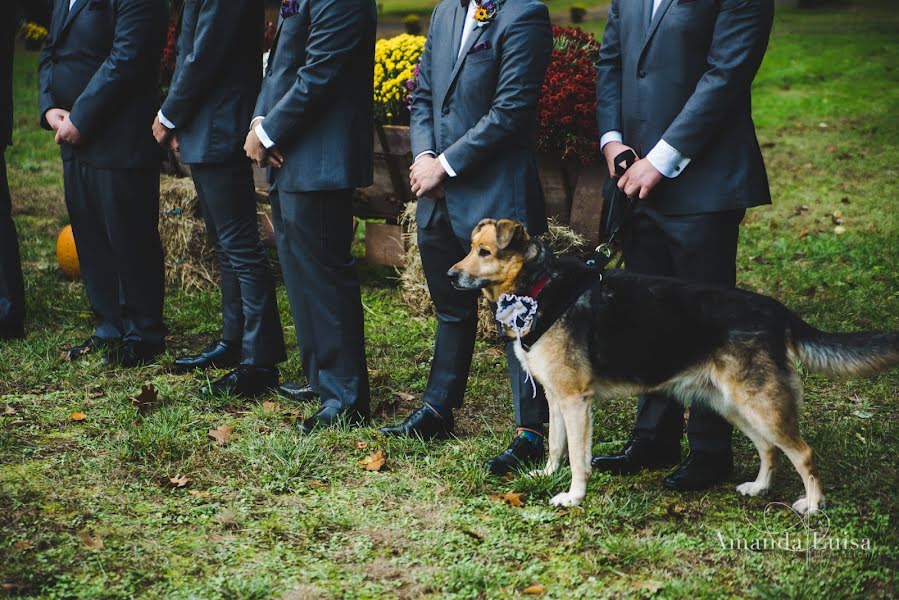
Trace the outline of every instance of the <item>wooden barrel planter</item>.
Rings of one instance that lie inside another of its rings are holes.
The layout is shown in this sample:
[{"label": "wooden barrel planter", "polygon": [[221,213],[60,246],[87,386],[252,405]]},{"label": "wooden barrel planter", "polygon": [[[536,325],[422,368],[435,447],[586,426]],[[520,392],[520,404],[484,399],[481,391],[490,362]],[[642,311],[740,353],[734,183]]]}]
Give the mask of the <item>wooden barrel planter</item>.
[{"label": "wooden barrel planter", "polygon": [[[374,130],[374,177],[372,186],[355,191],[354,214],[359,218],[369,220],[366,224],[366,259],[378,264],[401,266],[404,254],[402,227],[398,221],[406,203],[416,199],[409,188],[408,174],[412,161],[409,128],[404,126],[379,126]],[[542,155],[539,158],[540,175],[546,201],[548,216],[555,218],[559,223],[569,226],[593,244],[598,243],[600,218],[602,207],[602,185],[607,174],[601,164],[584,168],[578,163]],[[255,168],[256,187],[267,191],[268,183],[264,169]]]}]

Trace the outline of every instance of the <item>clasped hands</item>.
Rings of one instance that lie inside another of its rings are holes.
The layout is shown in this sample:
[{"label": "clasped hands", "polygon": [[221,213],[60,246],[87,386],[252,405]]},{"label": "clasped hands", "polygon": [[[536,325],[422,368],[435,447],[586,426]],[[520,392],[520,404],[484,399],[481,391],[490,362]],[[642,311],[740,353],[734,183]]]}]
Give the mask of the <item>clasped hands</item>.
[{"label": "clasped hands", "polygon": [[263,119],[259,118],[253,120],[246,138],[244,149],[247,157],[251,159],[259,168],[269,166],[276,168],[282,168],[284,161],[283,153],[276,147],[267,149],[256,133],[255,129]]},{"label": "clasped hands", "polygon": [[58,144],[66,143],[71,144],[79,144],[82,139],[81,133],[70,119],[70,112],[59,108],[54,108],[47,111],[45,117],[52,130],[55,132],[55,142]]},{"label": "clasped hands", "polygon": [[[638,197],[642,200],[647,198],[656,185],[665,177],[645,157],[636,161],[619,179],[617,185],[629,198]],[[606,159],[610,176],[615,176],[615,158],[622,153],[633,149],[621,143],[612,141],[608,143],[603,147],[602,151]]]},{"label": "clasped hands", "polygon": [[411,190],[419,198],[428,195],[439,199],[444,196],[443,183],[448,174],[439,160],[430,154],[423,154],[415,161],[410,168],[410,182]]},{"label": "clasped hands", "polygon": [[180,147],[177,135],[174,130],[168,128],[162,124],[158,115],[157,115],[152,125],[152,130],[154,137],[159,145],[163,147],[167,147],[176,152],[180,151]]}]

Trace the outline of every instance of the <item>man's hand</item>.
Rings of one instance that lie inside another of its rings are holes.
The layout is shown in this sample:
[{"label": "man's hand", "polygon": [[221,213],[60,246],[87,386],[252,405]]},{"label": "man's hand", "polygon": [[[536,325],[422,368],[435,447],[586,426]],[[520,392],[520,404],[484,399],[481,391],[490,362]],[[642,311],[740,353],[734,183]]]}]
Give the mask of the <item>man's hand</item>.
[{"label": "man's hand", "polygon": [[152,130],[154,137],[159,145],[164,147],[171,144],[170,142],[173,132],[164,125],[161,122],[158,115],[154,119],[152,126]]},{"label": "man's hand", "polygon": [[647,159],[643,158],[635,162],[618,181],[618,188],[624,191],[627,196],[632,198],[638,195],[641,200],[646,198],[657,184],[663,179],[663,176]]},{"label": "man's hand", "polygon": [[441,189],[443,182],[447,177],[447,173],[439,160],[435,157],[428,154],[420,157],[413,164],[410,168],[410,180],[411,190],[415,193],[418,198],[428,195],[432,195],[437,191]]},{"label": "man's hand", "polygon": [[45,115],[46,120],[53,131],[56,132],[69,114],[69,111],[58,108],[54,108],[47,111]]},{"label": "man's hand", "polygon": [[616,172],[614,160],[618,156],[623,152],[630,150],[633,151],[633,149],[620,142],[612,141],[604,145],[602,149],[603,154],[607,162],[610,177],[614,177]]},{"label": "man's hand", "polygon": [[66,144],[76,145],[81,142],[81,134],[77,127],[72,122],[68,113],[67,112],[64,119],[56,130],[56,135],[55,140],[57,144],[68,143]]},{"label": "man's hand", "polygon": [[270,150],[266,149],[257,135],[254,127],[248,132],[244,147],[247,156],[259,167],[271,166],[275,168],[282,168],[284,160],[282,153],[275,147]]},{"label": "man's hand", "polygon": [[170,136],[168,141],[168,145],[171,150],[176,153],[180,152],[180,145],[178,137],[176,133],[172,132]]}]

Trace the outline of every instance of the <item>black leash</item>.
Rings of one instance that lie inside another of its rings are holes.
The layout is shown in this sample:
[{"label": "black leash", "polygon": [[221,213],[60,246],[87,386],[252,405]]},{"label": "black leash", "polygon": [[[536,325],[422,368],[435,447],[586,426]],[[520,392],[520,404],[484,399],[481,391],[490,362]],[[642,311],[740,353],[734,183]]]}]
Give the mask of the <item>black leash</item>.
[{"label": "black leash", "polygon": [[[619,233],[631,220],[636,209],[637,201],[626,196],[624,192],[615,186],[615,197],[611,199],[610,205],[616,201],[623,206],[622,214],[613,227],[606,242],[596,247],[590,257],[586,262],[587,266],[599,270],[601,274],[611,261],[615,253],[613,249],[616,238]],[[615,167],[615,180],[620,179],[637,160],[637,155],[633,150],[629,149],[617,155],[614,161]]]}]

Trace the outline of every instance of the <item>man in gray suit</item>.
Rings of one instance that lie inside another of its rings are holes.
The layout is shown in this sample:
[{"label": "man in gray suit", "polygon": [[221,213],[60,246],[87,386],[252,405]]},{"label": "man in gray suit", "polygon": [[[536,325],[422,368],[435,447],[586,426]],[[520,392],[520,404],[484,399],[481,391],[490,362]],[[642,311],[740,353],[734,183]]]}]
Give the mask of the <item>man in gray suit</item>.
[{"label": "man in gray suit", "polygon": [[0,9],[0,93],[0,340],[12,339],[24,337],[25,296],[17,234],[12,215],[11,198],[8,185],[5,157],[6,147],[12,143],[13,101],[13,56],[17,23],[17,15],[20,4],[18,0],[7,0]]},{"label": "man in gray suit", "polygon": [[204,368],[239,367],[211,384],[210,391],[252,397],[277,388],[279,376],[276,365],[286,359],[274,282],[264,247],[260,241],[257,227],[256,198],[251,165],[241,148],[260,88],[264,5],[257,0],[186,0],[181,20],[176,67],[168,95],[152,126],[157,142],[179,147],[182,162],[189,164],[209,236],[217,255],[221,272],[223,336],[199,354],[176,358],[175,369],[181,372]]},{"label": "man in gray suit", "polygon": [[72,360],[102,347],[108,348],[105,362],[131,368],[151,361],[164,350],[165,329],[162,316],[164,289],[164,264],[158,229],[160,151],[148,127],[157,108],[160,58],[165,38],[168,8],[166,0],[55,0],[49,36],[41,57],[39,74],[41,126],[53,130],[63,158],[65,195],[88,298],[100,321],[91,339],[63,353]]},{"label": "man in gray suit", "polygon": [[[740,223],[748,207],[770,203],[768,181],[751,114],[751,85],[766,50],[773,19],[773,0],[612,0],[598,63],[597,110],[602,148],[610,174],[614,173],[614,158],[631,148],[640,158],[617,183],[629,197],[639,197],[637,210],[622,244],[628,270],[645,274],[673,276],[701,283],[734,287],[737,279],[735,263]],[[636,425],[622,454],[594,458],[593,469],[625,474],[678,463],[684,416],[681,405],[660,393],[641,396]],[[730,424],[706,408],[695,404],[690,410],[688,432],[691,455],[663,482],[667,488],[681,490],[705,489],[729,477],[732,466]]]},{"label": "man in gray suit", "polygon": [[[410,180],[418,199],[417,219],[419,248],[432,300],[437,310],[438,328],[432,367],[422,407],[398,426],[381,429],[387,435],[416,435],[424,439],[447,437],[453,430],[453,410],[462,406],[476,335],[478,295],[453,288],[446,271],[469,252],[472,229],[483,218],[511,218],[525,223],[530,234],[537,235],[546,231],[546,215],[535,152],[538,100],[552,48],[552,33],[547,7],[534,0],[496,0],[479,4],[473,1],[444,0],[435,8],[421,61],[419,80],[411,108],[411,137],[414,160]],[[509,344],[506,349],[519,431],[508,450],[488,463],[488,470],[498,475],[540,458],[543,453],[543,428],[548,414],[542,391],[535,393]]]},{"label": "man in gray suit", "polygon": [[320,411],[302,424],[305,432],[343,420],[350,424],[365,423],[369,417],[369,384],[364,345],[364,329],[360,286],[351,249],[353,238],[352,189],[372,184],[373,172],[373,70],[377,12],[374,0],[294,0],[282,3],[280,22],[245,147],[248,156],[261,165],[270,165],[272,185],[270,195],[277,245],[309,388],[282,387],[290,397],[307,398],[314,394],[322,399]]}]

